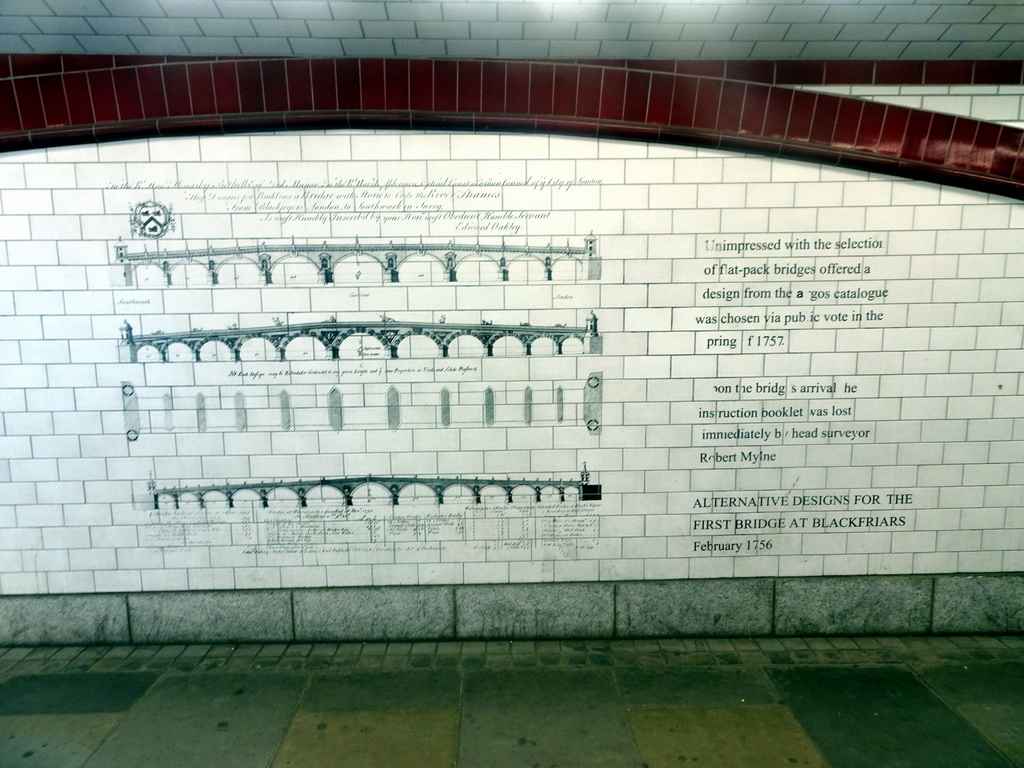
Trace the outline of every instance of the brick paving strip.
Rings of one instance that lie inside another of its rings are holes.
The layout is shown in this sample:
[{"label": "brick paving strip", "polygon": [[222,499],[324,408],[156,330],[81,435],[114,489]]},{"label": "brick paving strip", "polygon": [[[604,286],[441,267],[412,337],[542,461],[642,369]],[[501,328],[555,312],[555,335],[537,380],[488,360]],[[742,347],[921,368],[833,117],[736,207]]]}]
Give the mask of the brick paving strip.
[{"label": "brick paving strip", "polygon": [[581,667],[723,665],[943,664],[972,661],[1024,661],[1024,636],[1006,636],[700,639],[414,642],[368,643],[232,644],[124,646],[0,647],[0,680],[19,675],[128,671],[173,672],[251,671],[309,673],[379,670],[398,671],[432,668]]}]

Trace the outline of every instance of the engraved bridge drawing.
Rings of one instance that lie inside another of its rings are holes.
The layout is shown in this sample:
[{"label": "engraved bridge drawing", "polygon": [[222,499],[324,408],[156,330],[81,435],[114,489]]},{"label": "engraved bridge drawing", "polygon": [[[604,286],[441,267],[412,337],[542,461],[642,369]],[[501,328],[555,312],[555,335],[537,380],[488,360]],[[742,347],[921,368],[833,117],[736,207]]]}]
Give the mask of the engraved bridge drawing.
[{"label": "engraved bridge drawing", "polygon": [[399,345],[409,337],[422,336],[434,342],[443,357],[448,357],[450,347],[459,337],[470,336],[480,341],[488,356],[493,356],[495,343],[504,338],[513,338],[521,343],[525,355],[532,354],[534,344],[540,339],[552,341],[555,354],[563,354],[563,345],[570,340],[582,341],[584,353],[600,355],[601,347],[597,317],[591,312],[584,327],[569,327],[564,325],[536,326],[526,323],[515,325],[501,325],[485,322],[472,324],[407,322],[382,315],[378,321],[342,322],[333,317],[321,322],[212,330],[194,329],[188,332],[136,334],[133,326],[126,321],[121,327],[121,342],[129,351],[130,362],[139,362],[139,350],[152,346],[159,354],[161,362],[169,361],[169,349],[176,344],[190,349],[192,360],[201,361],[201,350],[210,343],[228,348],[234,361],[240,361],[242,346],[251,339],[263,339],[273,347],[281,361],[287,360],[287,346],[296,339],[304,336],[319,342],[327,351],[331,359],[340,359],[340,347],[345,340],[354,336],[367,336],[377,341],[390,358],[399,358]]},{"label": "engraved bridge drawing", "polygon": [[200,508],[205,508],[208,499],[225,499],[228,508],[233,508],[240,493],[246,492],[257,497],[262,508],[268,508],[271,492],[283,490],[293,493],[299,507],[307,507],[310,493],[318,489],[331,488],[340,494],[346,506],[354,506],[356,490],[361,487],[381,487],[391,505],[399,505],[403,490],[415,486],[428,489],[436,504],[444,504],[446,493],[454,487],[468,491],[474,504],[481,504],[486,490],[490,488],[501,489],[506,503],[512,503],[515,490],[525,488],[536,502],[541,503],[545,490],[555,493],[561,503],[567,500],[567,491],[573,490],[581,501],[599,501],[602,497],[601,485],[590,483],[590,473],[584,468],[578,479],[548,479],[457,477],[436,477],[385,475],[369,475],[353,477],[323,478],[312,480],[281,480],[157,489],[151,480],[149,487],[155,509],[159,508],[161,499],[169,499],[176,510],[188,496],[198,502]]},{"label": "engraved bridge drawing", "polygon": [[126,286],[137,285],[136,269],[143,264],[160,268],[166,286],[175,285],[175,269],[188,265],[198,265],[205,269],[210,286],[220,285],[222,268],[232,264],[242,264],[258,270],[262,283],[273,285],[275,273],[284,263],[304,262],[317,272],[319,281],[326,285],[335,283],[339,265],[347,260],[367,259],[380,267],[383,283],[399,283],[401,266],[412,258],[435,263],[446,282],[457,282],[459,268],[470,261],[490,264],[494,280],[508,281],[517,262],[534,261],[543,269],[544,279],[553,281],[558,263],[568,260],[576,263],[588,280],[600,279],[600,259],[597,252],[597,237],[584,237],[584,246],[528,245],[461,243],[428,244],[422,243],[361,243],[358,238],[348,243],[292,244],[258,244],[229,247],[164,251],[157,250],[129,253],[128,246],[120,242],[114,246],[116,259],[122,266]]}]

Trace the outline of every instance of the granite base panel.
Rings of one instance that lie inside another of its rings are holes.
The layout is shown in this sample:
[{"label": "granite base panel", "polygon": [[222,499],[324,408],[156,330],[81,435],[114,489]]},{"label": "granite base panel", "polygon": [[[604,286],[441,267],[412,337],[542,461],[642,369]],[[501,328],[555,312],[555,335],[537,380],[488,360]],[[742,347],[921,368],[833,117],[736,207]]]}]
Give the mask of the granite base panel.
[{"label": "granite base panel", "polygon": [[108,594],[22,595],[0,597],[0,645],[168,644],[222,642],[241,643],[564,639],[583,638],[830,636],[869,635],[992,634],[1024,633],[1024,573],[964,575],[781,578],[503,585],[479,585]]}]

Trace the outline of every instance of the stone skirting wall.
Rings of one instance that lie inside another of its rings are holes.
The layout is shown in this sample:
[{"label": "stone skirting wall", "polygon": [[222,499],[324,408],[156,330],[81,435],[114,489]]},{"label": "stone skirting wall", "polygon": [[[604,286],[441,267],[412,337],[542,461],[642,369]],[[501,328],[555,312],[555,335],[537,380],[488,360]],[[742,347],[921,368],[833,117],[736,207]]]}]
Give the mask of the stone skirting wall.
[{"label": "stone skirting wall", "polygon": [[306,642],[435,640],[867,635],[1016,633],[1024,631],[1024,574],[776,578],[636,582],[313,589],[28,596],[0,597],[0,645],[205,643],[212,642]]}]

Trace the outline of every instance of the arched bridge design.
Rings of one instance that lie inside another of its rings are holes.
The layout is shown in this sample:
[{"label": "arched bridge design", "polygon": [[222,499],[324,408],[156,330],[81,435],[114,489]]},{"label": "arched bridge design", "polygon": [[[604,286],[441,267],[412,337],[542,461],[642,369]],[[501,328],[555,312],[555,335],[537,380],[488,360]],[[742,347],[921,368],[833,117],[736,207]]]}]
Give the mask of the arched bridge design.
[{"label": "arched bridge design", "polygon": [[470,336],[480,340],[488,356],[493,356],[494,345],[504,337],[514,338],[522,344],[526,355],[531,355],[533,344],[541,339],[550,339],[554,344],[556,354],[562,354],[564,342],[573,339],[582,341],[586,353],[600,353],[600,341],[597,317],[591,312],[584,327],[550,326],[535,326],[525,323],[519,325],[424,323],[400,321],[383,314],[379,321],[340,322],[333,318],[320,322],[218,330],[210,331],[195,329],[189,332],[137,334],[127,321],[121,326],[121,343],[128,348],[131,362],[138,362],[140,349],[151,347],[159,352],[161,361],[168,361],[168,351],[172,345],[181,344],[190,349],[195,361],[201,361],[200,351],[207,344],[216,342],[224,345],[232,352],[235,361],[240,361],[242,345],[253,339],[263,339],[271,344],[277,352],[280,360],[285,361],[288,343],[300,337],[308,337],[321,343],[333,359],[340,359],[340,346],[349,337],[365,334],[379,342],[390,358],[398,358],[399,345],[406,339],[415,336],[424,336],[436,343],[442,357],[448,357],[450,347],[459,337]]},{"label": "arched bridge design", "polygon": [[550,244],[546,246],[470,244],[463,243],[429,244],[362,243],[357,239],[353,243],[287,244],[270,244],[238,245],[234,247],[129,253],[128,246],[120,242],[114,246],[116,259],[123,267],[125,286],[136,286],[135,269],[141,265],[153,265],[161,268],[166,286],[173,286],[175,269],[188,264],[199,265],[206,269],[211,286],[219,285],[221,269],[231,263],[247,263],[259,271],[265,285],[273,284],[275,271],[285,262],[305,261],[314,267],[322,284],[334,284],[336,267],[343,261],[362,256],[376,262],[382,271],[382,283],[400,282],[400,266],[413,257],[436,261],[448,282],[457,282],[459,266],[470,260],[487,261],[493,264],[495,280],[509,281],[511,264],[523,260],[535,260],[543,266],[547,280],[552,281],[555,264],[563,260],[573,260],[585,266],[586,279],[600,279],[600,262],[597,250],[597,238],[592,235],[584,238],[584,246],[558,246]]},{"label": "arched bridge design", "polygon": [[424,486],[433,493],[435,503],[444,505],[446,491],[459,486],[469,492],[474,504],[481,504],[486,489],[497,488],[504,492],[506,501],[512,504],[514,491],[523,488],[529,489],[535,501],[540,502],[545,488],[557,491],[560,501],[566,501],[566,490],[574,489],[582,501],[599,501],[602,497],[601,484],[590,484],[590,473],[584,469],[579,479],[546,479],[475,477],[435,477],[388,475],[370,475],[350,477],[322,478],[311,480],[284,480],[231,484],[231,483],[157,489],[150,484],[154,508],[158,508],[162,498],[172,500],[175,509],[191,497],[204,509],[210,495],[223,496],[229,508],[234,508],[237,495],[242,492],[256,493],[262,508],[268,508],[270,495],[275,490],[285,490],[294,493],[299,507],[307,507],[309,494],[316,489],[330,488],[340,493],[346,506],[354,506],[356,489],[365,486],[377,486],[385,488],[390,497],[390,504],[397,506],[403,490],[411,486]]}]

